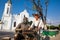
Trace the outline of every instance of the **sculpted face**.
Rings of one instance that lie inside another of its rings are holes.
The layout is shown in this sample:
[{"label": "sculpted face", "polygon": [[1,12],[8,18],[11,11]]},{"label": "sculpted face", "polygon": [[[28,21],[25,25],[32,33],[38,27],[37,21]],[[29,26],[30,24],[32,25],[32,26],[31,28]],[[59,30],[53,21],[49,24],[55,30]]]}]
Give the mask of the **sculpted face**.
[{"label": "sculpted face", "polygon": [[28,20],[23,20],[24,23],[28,22],[26,21]]},{"label": "sculpted face", "polygon": [[27,23],[28,22],[28,18],[24,18],[23,21],[23,23]]}]

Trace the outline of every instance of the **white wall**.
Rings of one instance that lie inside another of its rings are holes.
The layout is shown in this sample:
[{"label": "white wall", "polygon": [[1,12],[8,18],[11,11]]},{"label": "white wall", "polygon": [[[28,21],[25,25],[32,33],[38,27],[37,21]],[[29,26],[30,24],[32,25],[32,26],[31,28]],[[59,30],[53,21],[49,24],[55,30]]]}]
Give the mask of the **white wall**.
[{"label": "white wall", "polygon": [[1,31],[2,24],[0,24],[0,29]]},{"label": "white wall", "polygon": [[3,30],[10,30],[11,24],[11,17],[10,16],[8,17],[4,17],[3,24],[4,22],[3,26]]},{"label": "white wall", "polygon": [[[18,24],[23,22],[24,14],[26,18],[27,17],[29,20],[29,12],[28,14],[27,10],[25,10],[21,12],[20,15],[14,14],[13,17],[12,29],[13,31],[17,26]],[[14,22],[16,22],[16,27],[14,27]]]},{"label": "white wall", "polygon": [[[2,29],[5,30],[10,30],[10,29],[14,30],[17,26],[18,24],[23,22],[24,14],[26,18],[27,17],[29,20],[29,14],[26,9],[19,14],[21,15],[13,14],[13,18],[10,12],[11,5],[9,6],[8,7],[8,3],[9,2],[5,3],[5,6],[2,18],[2,20],[4,24],[2,25]],[[14,22],[16,22],[16,27],[14,27]],[[9,8],[8,13],[7,15],[7,8]]]}]

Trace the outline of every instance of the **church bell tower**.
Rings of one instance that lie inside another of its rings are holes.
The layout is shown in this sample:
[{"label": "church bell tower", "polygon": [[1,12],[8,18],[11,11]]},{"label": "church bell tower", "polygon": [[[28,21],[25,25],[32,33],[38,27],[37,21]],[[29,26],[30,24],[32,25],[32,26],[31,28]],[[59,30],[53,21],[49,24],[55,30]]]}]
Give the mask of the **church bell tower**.
[{"label": "church bell tower", "polygon": [[11,7],[11,3],[12,5],[11,0],[7,0],[9,1],[5,4],[4,12],[3,13],[4,16],[9,16],[10,15]]},{"label": "church bell tower", "polygon": [[2,26],[3,28],[1,29],[10,29],[11,25],[11,17],[12,19],[11,14],[11,4],[12,6],[11,0],[8,0],[6,4],[5,2],[5,7],[3,12],[2,19],[3,25]]}]

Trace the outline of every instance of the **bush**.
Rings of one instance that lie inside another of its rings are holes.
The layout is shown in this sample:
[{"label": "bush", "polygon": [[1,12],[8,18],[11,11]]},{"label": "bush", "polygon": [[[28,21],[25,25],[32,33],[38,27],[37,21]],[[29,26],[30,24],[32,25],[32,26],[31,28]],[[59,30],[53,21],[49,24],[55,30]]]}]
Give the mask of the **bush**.
[{"label": "bush", "polygon": [[52,26],[47,26],[47,29],[55,29],[59,30],[59,27],[58,27],[51,25]]}]

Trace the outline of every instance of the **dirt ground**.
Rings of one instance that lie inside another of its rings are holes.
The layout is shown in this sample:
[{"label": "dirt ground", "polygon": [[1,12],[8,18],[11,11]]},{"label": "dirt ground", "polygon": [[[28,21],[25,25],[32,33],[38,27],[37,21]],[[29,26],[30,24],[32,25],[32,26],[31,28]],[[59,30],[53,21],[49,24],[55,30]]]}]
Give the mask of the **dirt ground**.
[{"label": "dirt ground", "polygon": [[56,35],[57,36],[49,39],[51,40],[60,40],[60,33]]}]

